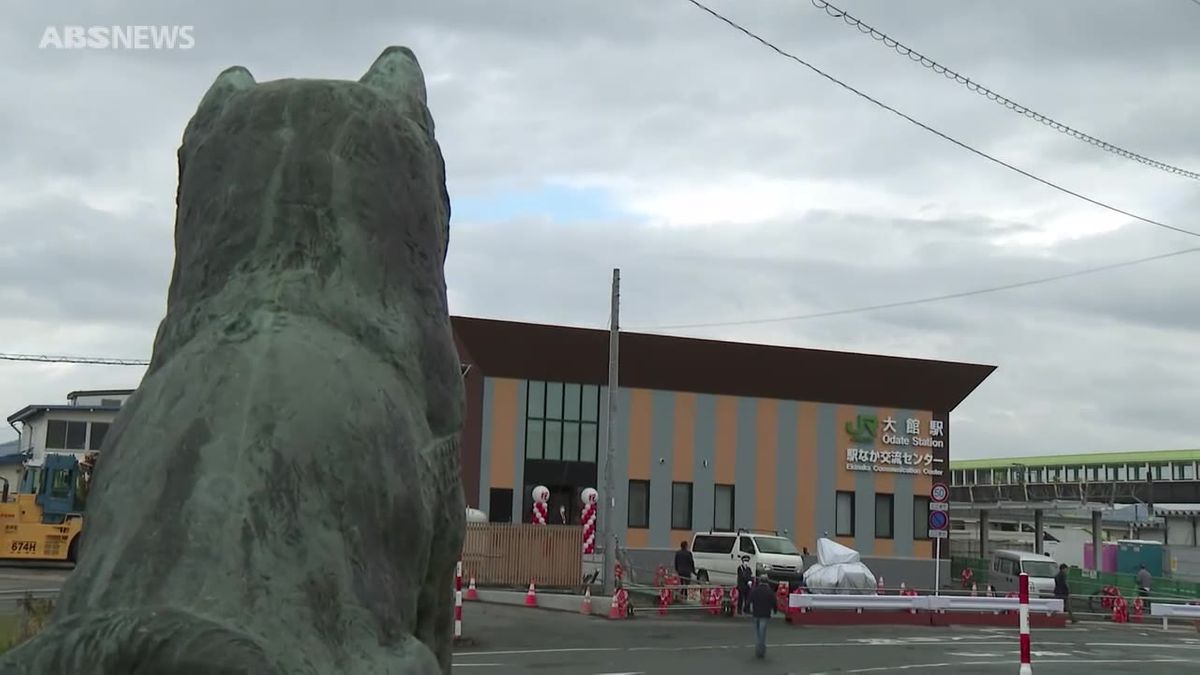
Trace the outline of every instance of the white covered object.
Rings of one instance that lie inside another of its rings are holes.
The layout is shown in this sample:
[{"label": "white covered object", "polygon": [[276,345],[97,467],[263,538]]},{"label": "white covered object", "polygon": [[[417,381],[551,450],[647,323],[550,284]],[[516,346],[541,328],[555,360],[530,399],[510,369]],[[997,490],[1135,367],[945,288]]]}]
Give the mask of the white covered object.
[{"label": "white covered object", "polygon": [[829,539],[822,538],[817,541],[818,562],[804,572],[804,581],[810,593],[842,594],[873,593],[876,587],[876,578],[866,565],[862,563],[858,552]]},{"label": "white covered object", "polygon": [[825,566],[829,565],[842,564],[857,563],[861,562],[860,556],[858,552],[835,541],[825,538],[819,538],[817,544],[817,550],[818,564]]}]

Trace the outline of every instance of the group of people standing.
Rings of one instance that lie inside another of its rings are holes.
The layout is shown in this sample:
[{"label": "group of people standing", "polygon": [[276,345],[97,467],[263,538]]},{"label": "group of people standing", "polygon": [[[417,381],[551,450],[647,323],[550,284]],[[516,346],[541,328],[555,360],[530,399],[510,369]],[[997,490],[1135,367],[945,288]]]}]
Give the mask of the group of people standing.
[{"label": "group of people standing", "polygon": [[[757,658],[764,658],[766,651],[766,637],[768,621],[778,609],[775,593],[766,575],[762,574],[758,575],[757,580],[749,564],[750,556],[742,556],[737,572],[738,613],[752,615],[755,634],[755,654]],[[675,570],[680,578],[682,585],[688,585],[695,572],[694,559],[685,540],[675,555]]]}]

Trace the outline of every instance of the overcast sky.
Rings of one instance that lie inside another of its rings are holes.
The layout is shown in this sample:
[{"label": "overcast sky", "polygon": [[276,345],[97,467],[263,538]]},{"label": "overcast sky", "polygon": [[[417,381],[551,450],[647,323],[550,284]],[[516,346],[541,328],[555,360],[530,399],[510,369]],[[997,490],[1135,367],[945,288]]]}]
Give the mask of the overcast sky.
[{"label": "overcast sky", "polygon": [[[612,267],[622,268],[622,323],[631,329],[801,315],[965,291],[1199,246],[1200,240],[1115,215],[996,166],[892,115],[735,32],[683,0],[340,2],[110,0],[83,4],[10,0],[0,32],[0,229],[0,293],[4,352],[148,358],[172,268],[176,153],[183,129],[215,75],[230,65],[246,65],[258,81],[290,77],[358,78],[386,45],[410,45],[424,66],[453,206],[447,275],[453,314],[605,328]],[[915,306],[810,320],[661,331],[675,334],[995,364],[999,370],[951,415],[955,458],[1200,447],[1195,419],[1200,405],[1200,253],[1041,286]],[[1004,95],[1104,140],[1168,163],[1200,172],[1199,6],[1189,0],[922,1],[844,0],[837,4],[889,34]],[[711,6],[833,75],[951,135],[1064,186],[1171,225],[1200,230],[1200,181],[1164,173],[1099,150],[1011,112],[895,53],[802,0],[711,0]],[[58,403],[70,390],[137,386],[142,368],[1,363],[0,407],[7,415],[30,403]],[[174,24],[195,26],[190,50],[39,50],[46,25]]]}]

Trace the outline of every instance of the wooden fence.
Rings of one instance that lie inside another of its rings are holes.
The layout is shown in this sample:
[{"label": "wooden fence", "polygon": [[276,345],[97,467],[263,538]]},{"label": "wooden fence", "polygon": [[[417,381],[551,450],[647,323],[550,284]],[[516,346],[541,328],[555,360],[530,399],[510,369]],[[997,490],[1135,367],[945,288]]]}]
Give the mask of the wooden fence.
[{"label": "wooden fence", "polygon": [[463,552],[464,580],[474,577],[478,585],[527,587],[531,580],[539,587],[574,587],[582,584],[582,528],[578,526],[499,523],[468,523]]}]

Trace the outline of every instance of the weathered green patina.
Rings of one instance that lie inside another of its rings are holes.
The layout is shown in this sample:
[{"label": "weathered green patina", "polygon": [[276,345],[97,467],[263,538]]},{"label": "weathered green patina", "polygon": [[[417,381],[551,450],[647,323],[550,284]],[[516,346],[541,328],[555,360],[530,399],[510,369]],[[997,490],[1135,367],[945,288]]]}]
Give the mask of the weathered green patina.
[{"label": "weathered green patina", "polygon": [[187,127],[179,153],[175,267],[150,367],[108,435],[94,478],[78,566],[64,587],[52,622],[38,637],[0,657],[0,673],[136,675],[354,673],[449,673],[455,564],[463,543],[464,509],[457,440],[464,414],[464,395],[449,320],[443,267],[450,233],[444,164],[426,104],[424,78],[411,50],[395,46],[384,51],[360,81],[286,80],[256,83],[246,68],[229,68],[216,79]]}]

